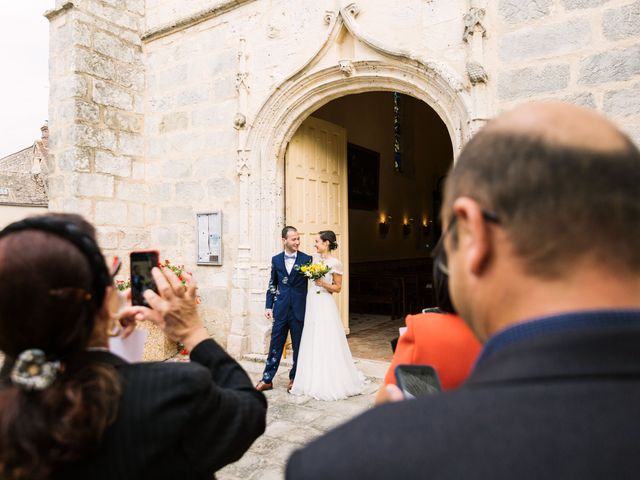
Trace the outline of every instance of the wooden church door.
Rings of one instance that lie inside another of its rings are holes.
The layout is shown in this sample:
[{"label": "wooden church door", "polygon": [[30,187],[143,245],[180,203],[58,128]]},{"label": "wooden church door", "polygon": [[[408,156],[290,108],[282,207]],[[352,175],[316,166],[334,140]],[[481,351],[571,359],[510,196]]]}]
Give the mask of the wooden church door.
[{"label": "wooden church door", "polygon": [[285,210],[286,224],[298,228],[301,240],[300,250],[310,255],[315,253],[314,242],[319,230],[333,230],[336,234],[339,247],[334,253],[344,265],[344,273],[341,293],[336,296],[345,332],[349,333],[349,273],[348,220],[346,138],[346,130],[338,125],[309,116],[301,125],[289,143],[285,163]]}]

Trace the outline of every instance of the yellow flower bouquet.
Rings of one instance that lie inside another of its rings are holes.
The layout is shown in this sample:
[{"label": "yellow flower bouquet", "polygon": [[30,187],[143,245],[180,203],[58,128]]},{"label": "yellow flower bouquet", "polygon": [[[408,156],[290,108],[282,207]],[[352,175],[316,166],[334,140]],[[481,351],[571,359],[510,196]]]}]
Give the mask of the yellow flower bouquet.
[{"label": "yellow flower bouquet", "polygon": [[[315,280],[319,279],[323,277],[331,271],[331,267],[322,262],[316,263],[310,262],[299,267],[299,272],[306,277],[311,280]],[[319,294],[321,290],[317,290],[316,293]]]}]

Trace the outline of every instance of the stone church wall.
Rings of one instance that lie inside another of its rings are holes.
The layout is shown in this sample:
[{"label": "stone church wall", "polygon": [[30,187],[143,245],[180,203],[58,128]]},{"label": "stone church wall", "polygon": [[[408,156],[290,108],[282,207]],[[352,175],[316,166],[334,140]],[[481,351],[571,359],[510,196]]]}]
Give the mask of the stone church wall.
[{"label": "stone church wall", "polygon": [[[153,244],[164,250],[184,252],[183,256],[195,251],[195,236],[191,223],[195,212],[210,209],[221,209],[224,213],[225,263],[223,267],[196,268],[213,331],[226,338],[231,323],[232,299],[229,290],[238,245],[247,240],[239,238],[236,158],[238,145],[234,119],[239,109],[238,86],[240,38],[244,39],[246,46],[246,85],[249,92],[245,109],[249,122],[276,87],[313,57],[326,37],[325,10],[334,8],[333,2],[308,2],[302,10],[297,0],[276,2],[237,2],[240,7],[169,35],[152,35],[176,19],[173,5],[166,2],[147,2],[146,32],[151,32],[143,44],[147,76],[147,99],[145,115],[147,178],[155,202],[160,210],[158,225],[151,227]],[[426,17],[421,14],[422,0],[412,0],[410,10],[399,10],[380,0],[363,12],[363,29],[385,38],[381,41],[409,51],[433,49],[450,54],[448,58],[464,68],[464,51],[453,44],[455,28],[445,28],[447,21],[462,29],[462,21],[452,3],[443,4]],[[424,22],[439,20],[440,27],[414,45],[413,40],[388,27],[381,29],[376,26],[395,16],[399,22],[409,22],[411,30],[420,28]],[[178,19],[188,17],[191,7],[206,7],[201,1],[183,4]],[[261,233],[270,237],[274,253],[279,247],[276,231],[281,227],[273,224],[273,231]],[[209,10],[232,2],[208,2]]]},{"label": "stone church wall", "polygon": [[496,66],[492,89],[500,111],[527,99],[560,99],[597,109],[616,121],[640,144],[640,0],[540,0],[533,2],[526,0],[500,0],[488,12],[489,22],[495,27],[489,27],[488,36],[492,61]]},{"label": "stone church wall", "polygon": [[[130,250],[149,248],[152,244],[150,225],[156,224],[159,214],[150,195],[151,186],[147,182],[144,132],[145,78],[141,37],[144,12],[144,0],[110,1],[77,0],[73,2],[56,1],[56,8],[46,13],[50,21],[50,97],[49,112],[51,168],[49,175],[49,204],[52,211],[77,212],[87,217],[96,225],[100,244],[107,255],[117,254],[126,257]],[[152,339],[147,355],[151,358],[163,358],[168,347],[157,330],[151,329]]]},{"label": "stone church wall", "polygon": [[[236,266],[244,244],[255,245],[242,234],[243,189],[257,184],[263,164],[251,173],[241,160],[244,126],[250,127],[256,114],[283,82],[312,59],[327,37],[328,11],[336,12],[351,2],[284,0],[72,0],[56,0],[56,8],[47,14],[51,24],[50,61],[50,145],[53,169],[49,180],[51,209],[83,213],[98,226],[100,243],[107,252],[121,254],[136,248],[158,247],[163,255],[192,269],[201,287],[202,309],[209,331],[223,343],[233,329],[236,333],[235,351],[260,350],[265,342],[245,339],[251,318],[260,316],[259,301],[246,302],[245,294],[258,300],[266,282],[263,257],[258,275],[246,261],[241,283]],[[354,3],[358,26],[377,45],[406,53],[405,63],[439,61],[463,81],[463,92],[475,106],[468,118],[478,123],[526,99],[563,99],[593,107],[616,119],[636,140],[640,141],[640,0],[423,0],[361,0]],[[195,267],[195,212],[223,210],[223,266]],[[342,55],[358,60],[365,52],[363,43],[346,34],[327,47],[336,59]],[[260,231],[270,252],[278,250],[277,225],[270,231]],[[470,59],[480,64],[473,85],[467,77]],[[283,196],[277,185],[270,187],[271,196]],[[242,174],[254,176],[243,188]],[[345,83],[350,73],[348,64],[344,65]],[[322,103],[322,91],[314,93]]]},{"label": "stone church wall", "polygon": [[144,152],[143,124],[145,76],[140,35],[140,26],[144,11],[144,1],[129,0],[115,6],[93,1],[60,3],[60,7],[47,13],[50,23],[50,145],[53,167],[49,179],[50,206],[52,210],[74,211],[90,217],[99,228],[100,243],[107,251],[126,250],[148,246],[149,236],[145,228],[151,213],[147,208],[146,162]]}]

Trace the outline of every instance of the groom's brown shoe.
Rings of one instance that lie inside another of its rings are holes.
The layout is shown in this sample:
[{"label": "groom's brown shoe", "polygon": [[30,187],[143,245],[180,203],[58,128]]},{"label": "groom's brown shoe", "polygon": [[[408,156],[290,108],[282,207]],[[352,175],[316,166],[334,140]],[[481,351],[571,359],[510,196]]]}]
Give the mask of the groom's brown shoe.
[{"label": "groom's brown shoe", "polygon": [[287,392],[290,392],[293,386],[294,382],[294,380],[290,380],[289,384],[288,385]]},{"label": "groom's brown shoe", "polygon": [[273,388],[273,384],[271,383],[266,383],[262,381],[261,381],[256,385],[255,389],[262,392],[266,391],[274,389]]}]

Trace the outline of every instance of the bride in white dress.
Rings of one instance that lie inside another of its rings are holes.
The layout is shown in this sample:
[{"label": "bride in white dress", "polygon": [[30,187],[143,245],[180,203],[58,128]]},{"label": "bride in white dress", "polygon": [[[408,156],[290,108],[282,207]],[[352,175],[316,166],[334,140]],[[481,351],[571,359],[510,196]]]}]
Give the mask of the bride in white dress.
[{"label": "bride in white dress", "polygon": [[323,231],[318,234],[315,243],[317,254],[313,256],[313,263],[323,262],[332,269],[321,279],[310,281],[307,295],[304,325],[297,362],[297,371],[290,394],[305,395],[321,400],[337,400],[362,393],[364,389],[364,376],[355,368],[338,309],[332,293],[340,293],[343,273],[342,263],[330,253],[337,248],[335,232]]}]

